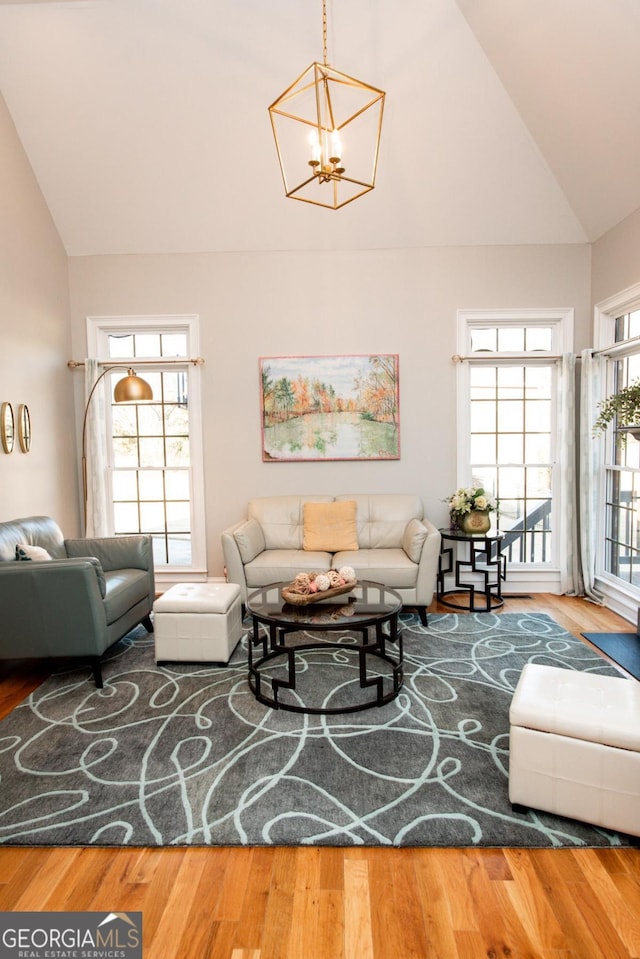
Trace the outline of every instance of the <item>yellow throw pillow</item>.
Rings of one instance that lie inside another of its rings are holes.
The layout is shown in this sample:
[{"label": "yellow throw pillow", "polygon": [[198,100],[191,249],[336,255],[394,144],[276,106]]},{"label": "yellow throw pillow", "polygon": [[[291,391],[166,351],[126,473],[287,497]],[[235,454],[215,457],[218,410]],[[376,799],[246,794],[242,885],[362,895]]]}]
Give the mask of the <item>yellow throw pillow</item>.
[{"label": "yellow throw pillow", "polygon": [[335,552],[358,549],[356,518],[356,501],[340,501],[339,502],[321,503],[310,502],[303,505],[303,550],[320,551]]}]

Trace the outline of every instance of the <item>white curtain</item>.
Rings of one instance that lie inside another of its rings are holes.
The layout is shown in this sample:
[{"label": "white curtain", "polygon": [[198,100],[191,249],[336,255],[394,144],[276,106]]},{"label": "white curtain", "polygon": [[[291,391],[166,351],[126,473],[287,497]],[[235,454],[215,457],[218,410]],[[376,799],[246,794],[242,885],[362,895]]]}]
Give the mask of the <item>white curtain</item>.
[{"label": "white curtain", "polygon": [[[110,535],[110,505],[108,493],[107,476],[108,459],[106,425],[106,393],[105,382],[108,378],[108,374],[97,386],[91,400],[86,416],[85,436],[86,440],[87,513],[85,535],[89,537],[97,537]],[[93,387],[103,371],[96,359],[86,359],[85,364],[85,378],[86,400],[88,402]]]},{"label": "white curtain", "polygon": [[576,451],[575,368],[576,362],[574,354],[566,353],[562,358],[558,387],[558,426],[560,503],[562,503],[562,514],[559,518],[562,552],[560,570],[560,582],[561,592],[571,595],[582,595],[583,590],[579,553],[577,503],[578,497],[578,484],[576,480]]},{"label": "white curtain", "polygon": [[598,524],[600,520],[598,513],[598,485],[602,467],[600,443],[593,440],[593,426],[598,414],[597,406],[603,395],[603,385],[605,374],[605,358],[594,354],[589,348],[581,353],[580,450],[580,548],[581,568],[584,595],[595,603],[603,604],[604,598],[595,588],[595,574]]}]

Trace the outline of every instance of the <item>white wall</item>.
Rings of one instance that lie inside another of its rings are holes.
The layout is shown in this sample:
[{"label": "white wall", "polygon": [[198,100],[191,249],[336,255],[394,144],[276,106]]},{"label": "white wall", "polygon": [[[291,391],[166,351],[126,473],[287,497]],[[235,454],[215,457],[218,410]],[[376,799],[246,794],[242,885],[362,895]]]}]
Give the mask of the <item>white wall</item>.
[{"label": "white wall", "polygon": [[67,258],[4,102],[0,96],[0,402],[11,402],[16,413],[20,403],[28,404],[32,425],[32,444],[30,454],[21,453],[17,441],[13,453],[6,455],[0,448],[0,520],[35,514],[53,514],[67,535],[78,534],[75,453],[72,428],[73,407],[69,372],[66,367],[70,346]]},{"label": "white wall", "polygon": [[[358,252],[221,254],[71,258],[69,262],[74,357],[82,359],[86,354],[85,319],[87,315],[198,313],[201,321],[201,351],[206,361],[203,371],[206,511],[209,576],[222,575],[220,531],[245,514],[246,502],[251,496],[293,492],[411,491],[422,495],[428,515],[441,526],[447,517],[444,500],[456,484],[455,388],[456,310],[460,308],[575,307],[577,350],[589,344],[590,251],[587,245],[556,246],[417,249]],[[261,457],[258,358],[271,355],[331,354],[387,352],[400,354],[401,460],[381,462],[263,463]]]},{"label": "white wall", "polygon": [[592,247],[592,302],[594,306],[609,297],[615,295],[640,282],[640,210],[638,210],[600,238]]}]

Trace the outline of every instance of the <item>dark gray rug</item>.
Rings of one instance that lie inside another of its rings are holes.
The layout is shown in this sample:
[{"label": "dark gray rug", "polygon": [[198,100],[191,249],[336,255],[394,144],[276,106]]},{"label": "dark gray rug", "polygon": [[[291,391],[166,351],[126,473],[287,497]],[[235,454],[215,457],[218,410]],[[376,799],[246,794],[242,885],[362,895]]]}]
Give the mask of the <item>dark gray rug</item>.
[{"label": "dark gray rug", "polygon": [[[402,614],[406,681],[398,698],[385,706],[350,715],[311,716],[271,709],[256,702],[247,685],[246,648],[240,644],[228,668],[182,665],[155,667],[152,638],[141,628],[114,647],[104,667],[105,689],[96,691],[87,669],[59,671],[0,723],[0,843],[11,845],[293,845],[297,844],[431,846],[602,846],[630,844],[629,838],[584,824],[534,811],[514,814],[508,800],[508,709],[523,664],[530,661],[585,671],[612,674],[615,670],[546,615],[477,613],[430,615],[428,629],[413,614]],[[300,669],[344,690],[357,668],[347,650],[308,651]]]}]

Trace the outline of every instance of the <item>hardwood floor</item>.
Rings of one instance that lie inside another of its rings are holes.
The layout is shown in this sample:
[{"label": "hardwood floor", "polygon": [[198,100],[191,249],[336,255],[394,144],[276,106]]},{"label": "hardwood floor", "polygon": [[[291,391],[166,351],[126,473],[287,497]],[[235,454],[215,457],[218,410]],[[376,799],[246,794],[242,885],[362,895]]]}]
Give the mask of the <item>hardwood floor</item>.
[{"label": "hardwood floor", "polygon": [[[144,959],[455,959],[640,959],[640,849],[531,850],[517,849],[255,848],[128,849],[0,847],[0,911],[143,911]],[[581,600],[545,594],[506,602],[505,611],[547,612],[577,637],[582,629],[629,631],[632,626],[609,611]],[[43,680],[42,671],[12,667],[0,671],[0,716],[5,714]]]}]

